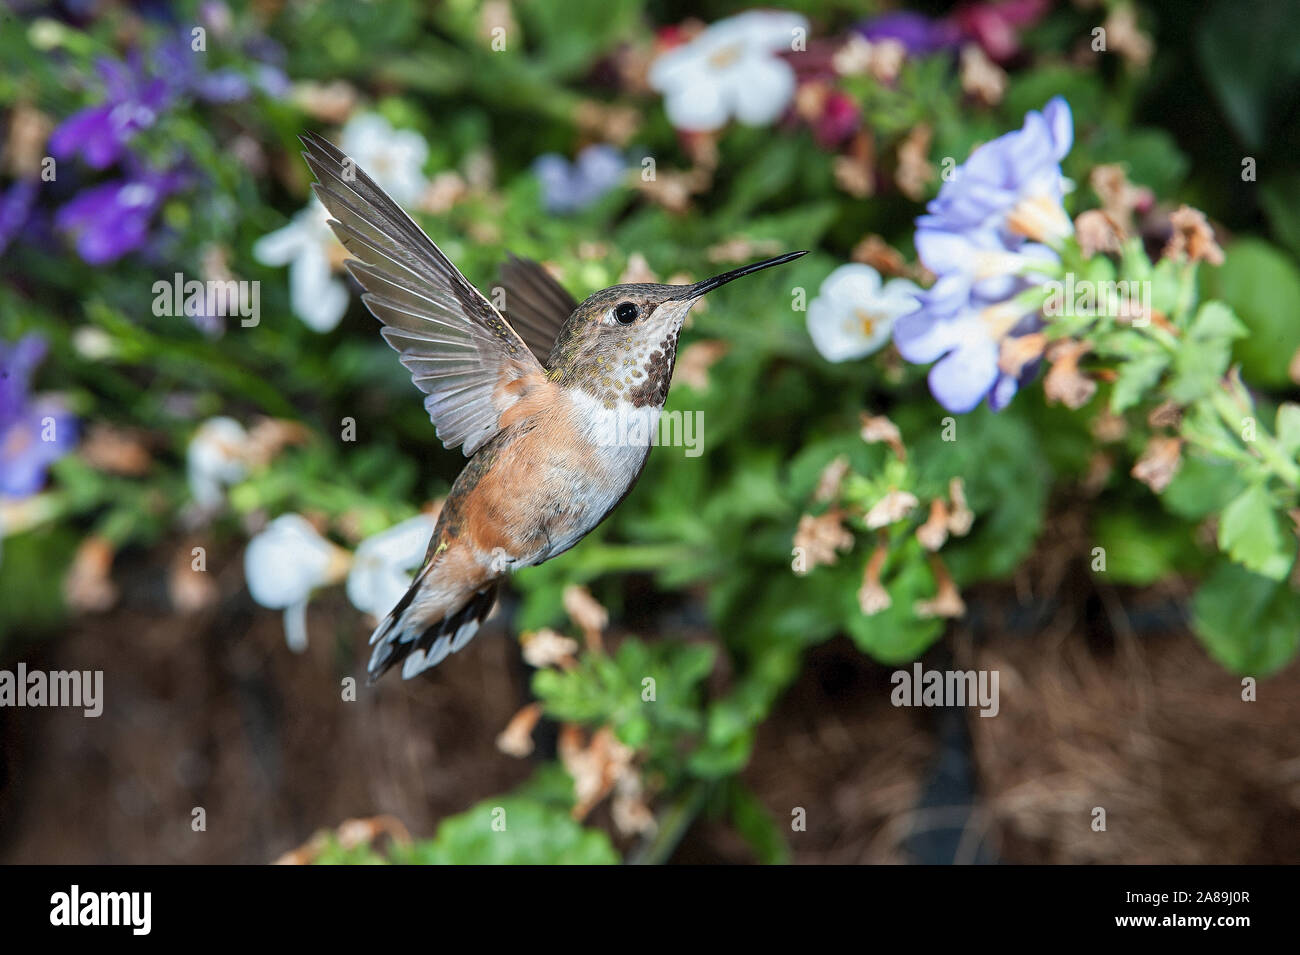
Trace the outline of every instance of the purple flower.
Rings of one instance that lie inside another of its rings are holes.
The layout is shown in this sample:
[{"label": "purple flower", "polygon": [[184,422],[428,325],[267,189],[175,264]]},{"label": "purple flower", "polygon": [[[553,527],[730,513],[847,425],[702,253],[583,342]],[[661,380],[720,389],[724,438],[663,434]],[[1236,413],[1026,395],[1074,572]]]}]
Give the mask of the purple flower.
[{"label": "purple flower", "polygon": [[1038,309],[1016,297],[1046,281],[1060,265],[1055,248],[1073,229],[1063,206],[1064,182],[1059,164],[1072,144],[1072,121],[1068,103],[1057,97],[1040,113],[1030,111],[1021,130],[1007,134],[976,149],[917,220],[915,243],[919,259],[937,276],[934,285],[920,296],[921,308],[898,319],[894,328],[894,342],[905,359],[915,363],[935,362],[928,379],[932,393],[950,412],[963,413],[974,409],[986,396],[995,411],[1005,406],[1036,369],[1036,362],[1026,363],[1015,375],[1005,372],[999,362],[1003,341],[1039,328]]},{"label": "purple flower", "polygon": [[936,362],[929,372],[928,381],[932,394],[949,412],[964,413],[971,411],[987,396],[992,410],[1001,410],[1014,396],[1022,382],[1031,378],[1036,367],[1027,367],[1018,377],[1007,374],[999,367],[1000,345],[1004,338],[1033,331],[1038,325],[1035,308],[1015,305],[1014,300],[985,304],[972,299],[947,312],[939,311],[927,294],[922,294],[920,311],[899,317],[894,327],[894,344],[906,360],[915,363]]},{"label": "purple flower", "polygon": [[1019,221],[1012,215],[1024,200],[1049,200],[1059,205],[1064,191],[1059,161],[1070,151],[1073,140],[1073,124],[1069,105],[1060,97],[1054,97],[1041,112],[1031,111],[1026,116],[1023,128],[1006,134],[979,147],[942,187],[937,198],[928,205],[929,215],[918,218],[918,226],[955,230],[978,228],[996,228],[1005,233]]},{"label": "purple flower", "polygon": [[34,179],[20,179],[12,184],[0,198],[0,254],[18,236],[30,217],[38,191],[38,182]]},{"label": "purple flower", "polygon": [[188,34],[183,34],[179,38],[160,45],[153,55],[159,74],[164,77],[172,92],[179,96],[192,96],[204,101],[219,103],[229,103],[247,98],[252,93],[252,84],[242,73],[228,68],[208,70],[206,66],[206,53],[192,51]]},{"label": "purple flower", "polygon": [[164,79],[148,77],[140,64],[138,55],[132,55],[125,64],[106,59],[99,60],[97,66],[107,90],[104,103],[75,112],[55,129],[49,140],[50,154],[57,158],[80,154],[87,164],[97,169],[107,168],[122,156],[129,141],[138,131],[152,125],[171,98],[171,91]]},{"label": "purple flower", "polygon": [[857,25],[854,30],[871,42],[888,39],[895,40],[903,44],[909,54],[925,55],[957,47],[963,37],[958,25],[947,19],[933,19],[918,13],[907,11],[892,11],[871,18]]},{"label": "purple flower", "polygon": [[613,146],[596,144],[587,147],[580,152],[575,162],[571,163],[558,154],[550,153],[538,157],[531,167],[542,185],[543,203],[548,211],[562,213],[576,211],[588,206],[613,189],[620,181],[626,168],[626,160]]},{"label": "purple flower", "polygon": [[32,397],[29,393],[31,374],[44,356],[46,349],[45,341],[33,333],[12,344],[0,342],[0,496],[25,497],[41,488],[48,465],[71,449],[76,439],[76,422],[56,400]]},{"label": "purple flower", "polygon": [[94,266],[111,262],[143,245],[148,236],[148,226],[154,214],[166,198],[181,185],[181,175],[174,172],[146,172],[130,179],[116,180],[83,191],[58,210],[54,221],[58,228],[75,234],[77,250],[83,260]]}]

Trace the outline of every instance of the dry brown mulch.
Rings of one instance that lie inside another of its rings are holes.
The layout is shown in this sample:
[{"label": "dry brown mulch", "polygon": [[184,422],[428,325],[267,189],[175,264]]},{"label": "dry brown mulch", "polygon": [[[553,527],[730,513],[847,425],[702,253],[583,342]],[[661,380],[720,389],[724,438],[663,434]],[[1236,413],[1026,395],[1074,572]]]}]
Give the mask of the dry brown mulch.
[{"label": "dry brown mulch", "polygon": [[[76,621],[63,636],[25,648],[28,667],[104,669],[106,705],[98,720],[58,709],[0,710],[0,863],[267,862],[348,818],[391,814],[417,836],[432,835],[440,818],[521,783],[533,765],[498,753],[493,740],[527,696],[516,645],[497,628],[487,630],[453,665],[436,668],[425,681],[384,680],[377,692],[358,687],[357,702],[342,701],[341,681],[361,669],[365,627],[339,595],[312,604],[310,649],[300,657],[287,652],[278,616],[249,604],[237,559],[218,572],[221,602],[200,614],[173,615],[159,587],[128,594],[117,610]],[[1001,713],[991,720],[968,714],[979,801],[968,827],[1005,862],[1300,862],[1300,664],[1259,685],[1259,703],[1241,703],[1239,679],[1218,667],[1185,632],[1141,640],[1119,628],[1098,638],[1096,622],[1070,609],[1030,636],[973,640],[970,625],[956,625],[939,654],[951,652],[957,666],[995,667],[1001,675]],[[890,705],[890,668],[871,663],[842,637],[809,652],[802,674],[763,726],[745,780],[785,831],[795,806],[807,811],[807,832],[787,832],[795,863],[909,862],[909,839],[933,824],[934,812],[917,808],[939,752],[936,712]],[[704,818],[687,833],[674,862],[749,862],[753,854],[727,825]],[[1098,805],[1107,811],[1107,831],[1093,832],[1091,811]],[[206,809],[207,832],[191,831],[193,808]]]}]

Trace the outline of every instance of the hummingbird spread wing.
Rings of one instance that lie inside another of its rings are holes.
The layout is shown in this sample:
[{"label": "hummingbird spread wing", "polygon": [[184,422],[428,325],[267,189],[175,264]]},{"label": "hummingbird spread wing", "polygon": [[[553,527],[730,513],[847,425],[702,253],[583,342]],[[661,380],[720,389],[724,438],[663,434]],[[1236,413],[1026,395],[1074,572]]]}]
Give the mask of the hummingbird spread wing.
[{"label": "hummingbird spread wing", "polygon": [[510,324],[516,329],[536,358],[545,366],[561,328],[579,304],[565,288],[541,265],[535,261],[508,253],[508,259],[500,268],[499,282],[505,292],[504,309]]},{"label": "hummingbird spread wing", "polygon": [[472,285],[408,215],[373,180],[338,148],[311,132],[303,134],[304,157],[319,181],[312,187],[333,218],[329,225],[353,256],[345,265],[366,290],[361,300],[386,327],[380,333],[400,355],[415,384],[427,395],[424,405],[446,448],[461,446],[468,457],[498,432],[501,415],[521,398],[527,386],[510,386],[519,379],[544,373],[540,362],[496,308]]}]

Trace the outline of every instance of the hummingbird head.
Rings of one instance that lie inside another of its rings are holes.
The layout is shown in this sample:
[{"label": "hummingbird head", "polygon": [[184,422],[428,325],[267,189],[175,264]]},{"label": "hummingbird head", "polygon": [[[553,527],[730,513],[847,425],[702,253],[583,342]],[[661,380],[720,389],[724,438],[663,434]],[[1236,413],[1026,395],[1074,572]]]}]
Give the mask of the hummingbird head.
[{"label": "hummingbird head", "polygon": [[674,367],[678,335],[689,310],[703,295],[739,277],[792,260],[807,253],[800,250],[755,263],[688,285],[667,285],[647,283],[610,286],[595,293],[578,305],[559,333],[547,364],[550,377],[564,386],[578,387],[601,399],[611,409],[622,398],[637,407],[662,405],[666,399]]}]

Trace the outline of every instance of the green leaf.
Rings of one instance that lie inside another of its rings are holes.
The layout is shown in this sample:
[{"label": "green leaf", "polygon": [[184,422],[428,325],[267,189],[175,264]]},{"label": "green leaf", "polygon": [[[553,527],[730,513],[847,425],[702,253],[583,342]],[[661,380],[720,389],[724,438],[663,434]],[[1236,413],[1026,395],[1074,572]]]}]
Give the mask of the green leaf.
[{"label": "green leaf", "polygon": [[848,633],[858,647],[881,663],[894,664],[915,660],[943,634],[945,620],[918,617],[915,611],[916,603],[933,597],[936,585],[921,548],[914,538],[909,536],[906,542],[896,547],[887,564],[881,581],[892,601],[890,608],[869,616],[861,612],[855,591],[850,590],[845,596]]},{"label": "green leaf", "polygon": [[1160,496],[1161,503],[1170,513],[1188,521],[1199,521],[1221,510],[1245,488],[1234,464],[1216,457],[1210,457],[1200,454],[1188,454],[1170,484]]},{"label": "green leaf", "polygon": [[1218,542],[1220,548],[1232,559],[1250,570],[1267,578],[1280,581],[1286,578],[1295,559],[1296,547],[1295,537],[1282,528],[1273,501],[1264,484],[1255,484],[1238,496],[1224,509],[1219,523]]},{"label": "green leaf", "polygon": [[573,820],[568,811],[515,796],[485,800],[463,813],[446,819],[440,824],[433,840],[415,845],[402,852],[394,851],[394,861],[422,864],[477,864],[534,865],[579,864],[584,865],[617,864],[621,859],[604,831],[585,828]]},{"label": "green leaf", "polygon": [[1287,402],[1280,405],[1277,412],[1275,427],[1276,435],[1279,446],[1283,453],[1289,457],[1294,458],[1300,453],[1300,405],[1292,402]]},{"label": "green leaf", "polygon": [[764,864],[788,864],[790,860],[790,851],[781,828],[750,788],[739,780],[733,780],[728,787],[728,802],[732,821],[737,830],[753,850],[760,862]]},{"label": "green leaf", "polygon": [[1216,0],[1201,18],[1195,36],[1197,58],[1201,73],[1218,99],[1224,113],[1247,148],[1259,149],[1268,142],[1270,133],[1285,119],[1286,96],[1300,80],[1300,23],[1289,6],[1265,0]]},{"label": "green leaf", "polygon": [[1237,318],[1229,307],[1222,302],[1210,301],[1201,306],[1191,324],[1175,356],[1173,377],[1168,387],[1169,396],[1181,404],[1189,404],[1214,388],[1227,369],[1231,356],[1232,340],[1248,335],[1248,330]]},{"label": "green leaf", "polygon": [[1111,508],[1099,514],[1094,524],[1093,533],[1094,542],[1105,549],[1106,559],[1105,577],[1118,583],[1146,586],[1177,572],[1199,553],[1189,524],[1151,508],[1120,507]]},{"label": "green leaf", "polygon": [[1300,643],[1300,596],[1286,584],[1270,580],[1224,560],[1202,585],[1195,596],[1192,607],[1194,631],[1211,655],[1223,665],[1240,674],[1265,676],[1282,668],[1293,658]]},{"label": "green leaf", "polygon": [[1234,343],[1233,357],[1242,364],[1243,377],[1257,386],[1283,388],[1291,386],[1287,368],[1300,345],[1300,275],[1291,259],[1261,240],[1245,237],[1231,244],[1222,267],[1206,270],[1203,289],[1211,296],[1223,300],[1244,322],[1249,334]]},{"label": "green leaf", "polygon": [[1119,414],[1141,402],[1149,391],[1154,387],[1169,363],[1169,357],[1163,353],[1144,356],[1125,361],[1120,364],[1110,397],[1110,408],[1112,413]]}]

